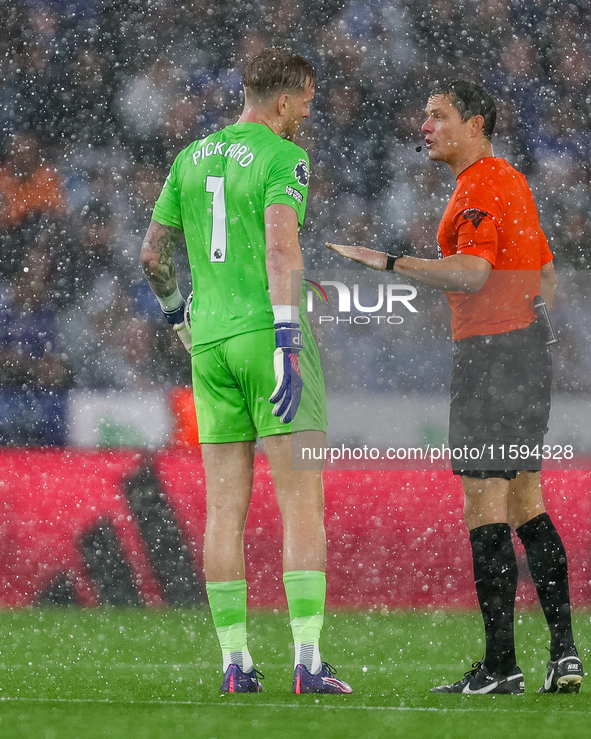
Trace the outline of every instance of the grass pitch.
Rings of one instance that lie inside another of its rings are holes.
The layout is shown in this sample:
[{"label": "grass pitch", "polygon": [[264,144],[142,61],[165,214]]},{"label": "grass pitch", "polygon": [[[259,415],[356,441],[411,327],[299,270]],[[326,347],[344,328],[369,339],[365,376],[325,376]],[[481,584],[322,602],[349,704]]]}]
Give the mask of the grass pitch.
[{"label": "grass pitch", "polygon": [[[541,614],[521,613],[517,625],[518,659],[526,679],[526,696],[437,696],[429,693],[430,686],[458,679],[483,652],[480,614],[377,612],[336,613],[327,615],[322,644],[323,655],[356,690],[352,696],[295,696],[291,694],[292,661],[287,613],[255,613],[250,620],[250,645],[258,666],[266,676],[262,695],[219,695],[220,662],[215,635],[206,610],[57,609],[0,611],[0,738],[5,739],[221,739],[228,736],[245,737],[372,739],[391,737],[453,739],[498,737],[525,738],[591,737],[591,680],[585,681],[580,695],[542,696],[535,694],[545,674],[547,631]],[[575,625],[584,663],[589,663],[589,613],[575,613]]]}]

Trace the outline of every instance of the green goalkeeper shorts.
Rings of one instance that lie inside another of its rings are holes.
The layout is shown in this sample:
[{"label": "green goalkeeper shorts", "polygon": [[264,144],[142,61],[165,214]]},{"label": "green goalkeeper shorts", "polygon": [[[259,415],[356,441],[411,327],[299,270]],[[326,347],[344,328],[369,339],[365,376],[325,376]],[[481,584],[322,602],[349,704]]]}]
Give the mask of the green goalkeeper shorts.
[{"label": "green goalkeeper shorts", "polygon": [[204,443],[222,443],[254,440],[258,437],[312,430],[327,432],[326,393],[318,350],[307,321],[302,321],[304,347],[299,357],[303,386],[301,402],[295,418],[290,424],[284,424],[272,414],[273,405],[269,401],[276,384],[273,366],[273,356],[275,348],[275,333],[273,328],[255,331],[229,338],[193,356],[192,361],[193,386],[200,441]]}]

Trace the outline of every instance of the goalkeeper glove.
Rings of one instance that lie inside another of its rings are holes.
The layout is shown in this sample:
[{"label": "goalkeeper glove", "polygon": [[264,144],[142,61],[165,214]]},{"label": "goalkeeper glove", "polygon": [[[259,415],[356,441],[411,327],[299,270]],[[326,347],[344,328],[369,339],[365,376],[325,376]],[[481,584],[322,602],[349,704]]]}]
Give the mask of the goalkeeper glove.
[{"label": "goalkeeper glove", "polygon": [[275,330],[276,348],[274,354],[274,370],[277,383],[269,401],[274,404],[273,415],[279,416],[282,423],[286,424],[291,422],[295,416],[299,406],[303,387],[299,364],[299,353],[302,348],[302,333],[298,322],[283,322],[275,321]]},{"label": "goalkeeper glove", "polygon": [[186,302],[177,290],[178,296],[181,302],[176,308],[172,309],[166,308],[161,304],[161,308],[163,315],[176,332],[188,353],[191,353],[192,343],[192,339],[190,323],[190,309],[192,298],[192,292]]}]

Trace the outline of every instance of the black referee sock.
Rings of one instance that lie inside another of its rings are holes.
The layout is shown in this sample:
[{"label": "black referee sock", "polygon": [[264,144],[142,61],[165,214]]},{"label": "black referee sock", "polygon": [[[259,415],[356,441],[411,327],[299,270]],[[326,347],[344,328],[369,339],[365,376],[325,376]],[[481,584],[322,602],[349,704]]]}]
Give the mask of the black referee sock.
[{"label": "black referee sock", "polygon": [[485,664],[489,671],[508,675],[516,665],[514,637],[514,608],[518,576],[517,566],[511,536],[511,529],[507,523],[482,525],[470,531],[470,539],[472,547],[475,583],[485,629],[486,649]]},{"label": "black referee sock", "polygon": [[551,634],[551,660],[557,660],[565,653],[575,649],[574,639],[572,630],[568,578],[568,567],[565,549],[561,538],[548,514],[542,513],[521,526],[516,531],[525,548],[529,567]]}]

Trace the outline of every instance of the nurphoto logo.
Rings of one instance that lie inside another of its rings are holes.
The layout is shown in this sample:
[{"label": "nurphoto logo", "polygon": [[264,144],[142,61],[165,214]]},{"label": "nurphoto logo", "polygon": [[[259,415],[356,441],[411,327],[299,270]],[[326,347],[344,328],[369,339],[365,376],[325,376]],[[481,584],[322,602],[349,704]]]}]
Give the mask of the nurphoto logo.
[{"label": "nurphoto logo", "polygon": [[[398,325],[404,322],[404,315],[419,313],[417,309],[411,302],[417,297],[417,289],[412,285],[393,283],[364,286],[363,297],[358,282],[351,287],[341,281],[327,280],[313,281],[309,279],[304,280],[307,291],[307,314],[315,314],[315,307],[332,308],[336,315],[318,315],[318,324],[343,323],[363,325],[374,324],[383,324]],[[330,288],[328,294],[326,288]]]}]

